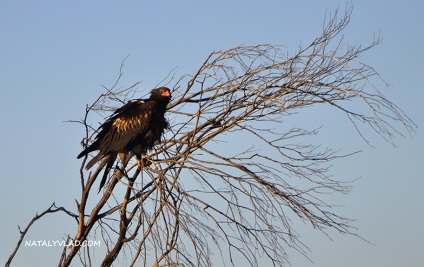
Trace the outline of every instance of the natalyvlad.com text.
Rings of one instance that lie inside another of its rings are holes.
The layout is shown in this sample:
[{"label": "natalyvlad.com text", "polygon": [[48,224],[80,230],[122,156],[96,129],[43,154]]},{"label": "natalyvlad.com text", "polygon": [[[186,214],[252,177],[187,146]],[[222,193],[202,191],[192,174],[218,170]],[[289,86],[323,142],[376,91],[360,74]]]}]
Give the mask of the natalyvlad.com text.
[{"label": "natalyvlad.com text", "polygon": [[91,240],[79,241],[74,241],[54,240],[28,240],[26,241],[25,242],[25,247],[67,247],[72,246],[91,247],[98,246],[98,248],[101,244],[100,240],[95,241]]}]

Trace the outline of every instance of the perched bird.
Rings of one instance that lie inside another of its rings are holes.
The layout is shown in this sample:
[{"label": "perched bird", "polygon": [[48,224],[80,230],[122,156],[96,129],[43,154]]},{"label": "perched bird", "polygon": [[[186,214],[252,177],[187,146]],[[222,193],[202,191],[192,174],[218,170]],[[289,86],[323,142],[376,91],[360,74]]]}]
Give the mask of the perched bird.
[{"label": "perched bird", "polygon": [[166,86],[151,90],[151,96],[147,99],[138,99],[132,100],[118,109],[99,127],[98,132],[93,143],[84,149],[76,158],[80,158],[98,149],[98,153],[86,166],[87,171],[95,164],[103,159],[107,162],[103,177],[100,186],[99,191],[106,182],[107,176],[115,161],[118,154],[123,162],[129,154],[135,154],[139,168],[143,165],[142,159],[144,159],[148,150],[151,150],[156,142],[160,141],[162,135],[168,127],[168,123],[164,116],[166,111],[166,107],[171,98],[171,92]]}]

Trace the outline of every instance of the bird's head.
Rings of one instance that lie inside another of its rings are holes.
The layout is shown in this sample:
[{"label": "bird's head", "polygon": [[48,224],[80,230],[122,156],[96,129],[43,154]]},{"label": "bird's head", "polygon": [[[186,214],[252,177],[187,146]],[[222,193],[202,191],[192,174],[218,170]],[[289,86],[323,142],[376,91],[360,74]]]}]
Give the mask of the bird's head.
[{"label": "bird's head", "polygon": [[171,92],[169,88],[165,87],[162,87],[158,88],[160,95],[163,97],[171,98]]},{"label": "bird's head", "polygon": [[151,99],[155,99],[161,101],[159,102],[164,102],[168,103],[170,101],[171,97],[171,92],[169,88],[165,87],[159,87],[161,88],[153,89],[151,92],[150,100]]}]

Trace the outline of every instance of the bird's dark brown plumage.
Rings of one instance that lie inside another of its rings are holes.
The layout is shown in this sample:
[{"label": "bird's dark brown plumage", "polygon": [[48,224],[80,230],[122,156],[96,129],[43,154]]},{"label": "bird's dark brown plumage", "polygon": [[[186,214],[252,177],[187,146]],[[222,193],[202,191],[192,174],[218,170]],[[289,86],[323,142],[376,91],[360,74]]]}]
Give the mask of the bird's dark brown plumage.
[{"label": "bird's dark brown plumage", "polygon": [[140,99],[132,100],[117,110],[100,126],[94,142],[83,150],[76,158],[81,158],[91,152],[98,150],[98,154],[86,165],[86,169],[90,169],[95,164],[103,159],[107,160],[105,171],[100,186],[100,190],[106,181],[107,175],[113,164],[118,154],[127,155],[130,153],[134,153],[140,162],[142,155],[145,155],[148,150],[152,149],[155,143],[160,141],[161,137],[168,125],[164,115],[166,111],[166,107],[170,100],[171,96],[170,90],[166,87],[162,87],[157,89],[152,89],[150,98],[144,100]]}]

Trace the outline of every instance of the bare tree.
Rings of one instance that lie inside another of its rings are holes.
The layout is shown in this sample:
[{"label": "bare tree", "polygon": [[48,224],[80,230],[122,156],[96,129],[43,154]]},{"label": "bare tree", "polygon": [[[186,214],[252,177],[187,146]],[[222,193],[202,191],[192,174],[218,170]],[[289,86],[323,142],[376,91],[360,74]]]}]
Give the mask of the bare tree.
[{"label": "bare tree", "polygon": [[[349,224],[350,220],[333,212],[331,205],[322,200],[321,195],[336,192],[347,193],[352,185],[331,178],[328,172],[329,164],[340,156],[333,150],[297,141],[302,137],[316,134],[317,130],[312,131],[297,127],[288,128],[282,123],[283,119],[303,108],[319,105],[333,106],[333,112],[343,112],[366,141],[361,130],[365,124],[390,142],[394,134],[414,131],[415,125],[397,106],[386,98],[373,84],[373,79],[381,79],[372,67],[358,61],[362,55],[380,42],[379,38],[366,47],[346,45],[340,35],[349,22],[351,12],[349,8],[342,16],[334,13],[324,25],[322,34],[310,44],[291,55],[281,47],[271,45],[239,46],[223,51],[212,52],[194,75],[185,75],[175,82],[172,102],[168,107],[168,116],[172,126],[161,144],[150,154],[153,164],[139,170],[134,160],[117,163],[102,194],[96,198],[94,185],[105,164],[100,164],[95,171],[87,173],[83,169],[86,159],[82,162],[80,174],[81,192],[75,212],[54,205],[33,219],[21,235],[20,239],[6,266],[9,265],[31,225],[45,214],[61,211],[76,221],[77,232],[67,237],[74,245],[64,248],[58,266],[69,266],[77,257],[84,266],[92,266],[93,248],[76,245],[91,239],[102,239],[105,249],[101,266],[111,266],[116,259],[123,260],[122,265],[165,266],[212,266],[212,252],[220,251],[223,263],[234,263],[233,258],[242,256],[253,266],[258,266],[259,257],[266,257],[277,267],[288,261],[287,248],[292,248],[304,254],[306,249],[294,227],[294,220],[302,220],[324,233],[331,228],[346,234],[356,235]],[[135,95],[136,85],[125,89],[118,88],[122,70],[117,82],[86,109],[86,115],[80,122],[85,128],[84,147],[90,143],[95,132],[88,120],[93,113],[106,114]],[[169,83],[176,80],[172,77],[167,79]]]}]

